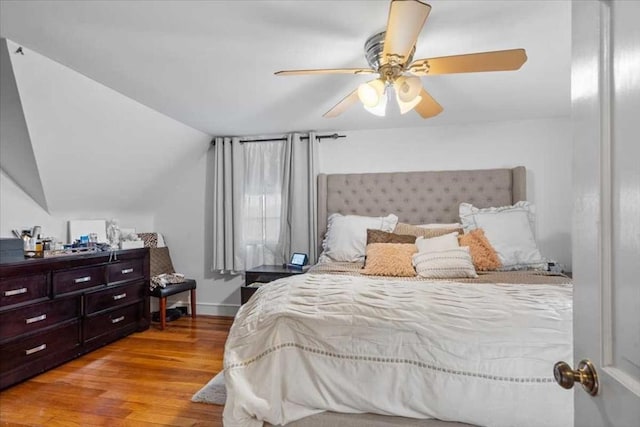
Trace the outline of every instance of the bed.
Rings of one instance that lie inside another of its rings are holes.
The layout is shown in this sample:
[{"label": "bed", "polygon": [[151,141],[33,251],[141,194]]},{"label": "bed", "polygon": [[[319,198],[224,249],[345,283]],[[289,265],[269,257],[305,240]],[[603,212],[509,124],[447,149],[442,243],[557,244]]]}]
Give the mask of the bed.
[{"label": "bed", "polygon": [[[572,359],[572,285],[566,276],[537,270],[488,272],[465,279],[436,280],[412,277],[363,276],[362,261],[334,262],[324,261],[305,274],[282,279],[263,286],[238,312],[227,341],[224,360],[227,397],[224,413],[224,426],[288,425],[293,426],[384,426],[388,425],[453,426],[573,426],[573,395],[554,384],[552,368],[555,361]],[[511,169],[320,175],[318,179],[318,237],[321,242],[332,214],[374,217],[394,214],[399,222],[411,224],[458,223],[460,203],[471,203],[477,208],[513,205],[526,199],[526,169],[518,167]]]}]

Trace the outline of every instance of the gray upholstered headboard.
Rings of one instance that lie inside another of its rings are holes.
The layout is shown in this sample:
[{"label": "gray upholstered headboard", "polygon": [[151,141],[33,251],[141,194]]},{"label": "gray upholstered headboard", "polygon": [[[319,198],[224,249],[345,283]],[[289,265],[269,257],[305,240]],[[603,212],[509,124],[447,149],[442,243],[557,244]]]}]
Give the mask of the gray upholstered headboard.
[{"label": "gray upholstered headboard", "polygon": [[461,202],[467,202],[479,207],[504,206],[526,199],[526,169],[520,166],[512,169],[501,169],[445,171],[347,174],[319,174],[318,179],[318,244],[321,245],[326,229],[328,215],[336,213],[371,216],[382,216],[392,213],[396,214],[401,222],[416,224],[459,222],[458,207]]}]

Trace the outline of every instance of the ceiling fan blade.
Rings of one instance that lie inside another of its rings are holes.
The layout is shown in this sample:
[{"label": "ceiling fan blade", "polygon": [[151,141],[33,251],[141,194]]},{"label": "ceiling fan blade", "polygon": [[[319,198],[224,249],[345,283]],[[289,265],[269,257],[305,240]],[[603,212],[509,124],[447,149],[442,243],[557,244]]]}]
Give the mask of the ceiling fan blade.
[{"label": "ceiling fan blade", "polygon": [[382,65],[392,63],[401,65],[406,63],[412,53],[416,43],[418,36],[422,29],[431,9],[430,5],[421,2],[417,0],[392,0],[390,7],[385,36],[382,55],[380,61]]},{"label": "ceiling fan blade", "polygon": [[318,69],[296,70],[284,70],[275,72],[274,74],[282,76],[289,75],[301,75],[324,74],[372,74],[377,72],[373,69],[353,68],[340,68],[338,69]]},{"label": "ceiling fan blade", "polygon": [[416,75],[430,75],[460,73],[475,72],[500,71],[517,70],[526,62],[527,58],[525,49],[513,49],[507,50],[458,55],[426,59],[420,59],[415,61],[408,67],[408,71]]},{"label": "ceiling fan blade", "polygon": [[428,118],[433,117],[437,115],[443,111],[443,107],[423,88],[420,93],[420,95],[422,98],[420,102],[413,109],[424,118]]},{"label": "ceiling fan blade", "polygon": [[349,108],[360,99],[358,97],[357,89],[346,96],[339,102],[323,115],[323,117],[330,118],[336,117],[341,114]]}]

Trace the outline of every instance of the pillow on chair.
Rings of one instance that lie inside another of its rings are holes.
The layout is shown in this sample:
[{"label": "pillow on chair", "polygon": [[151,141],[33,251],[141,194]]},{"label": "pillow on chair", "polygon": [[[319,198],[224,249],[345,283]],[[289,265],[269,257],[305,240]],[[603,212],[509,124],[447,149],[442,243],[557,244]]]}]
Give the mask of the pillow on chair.
[{"label": "pillow on chair", "polygon": [[144,247],[156,248],[159,246],[158,243],[158,234],[154,232],[148,232],[150,233],[144,232],[146,233],[137,233],[138,237],[144,242]]},{"label": "pillow on chair", "polygon": [[171,274],[175,273],[170,256],[168,247],[153,247],[149,248],[150,252],[150,276],[157,276],[163,274]]},{"label": "pillow on chair", "polygon": [[149,248],[150,252],[150,270],[151,280],[150,287],[152,292],[156,286],[165,287],[169,284],[183,283],[186,281],[183,274],[177,273],[175,271],[170,256],[168,247],[159,247],[157,248]]}]

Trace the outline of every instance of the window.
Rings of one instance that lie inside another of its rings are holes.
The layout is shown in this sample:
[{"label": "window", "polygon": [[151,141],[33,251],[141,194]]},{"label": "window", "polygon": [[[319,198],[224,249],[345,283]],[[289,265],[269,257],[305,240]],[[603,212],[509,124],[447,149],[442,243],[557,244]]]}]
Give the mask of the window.
[{"label": "window", "polygon": [[244,143],[245,173],[245,182],[243,202],[243,244],[245,252],[245,267],[249,268],[263,264],[279,264],[284,262],[280,243],[282,208],[282,194],[284,169],[284,142],[274,142]]}]

